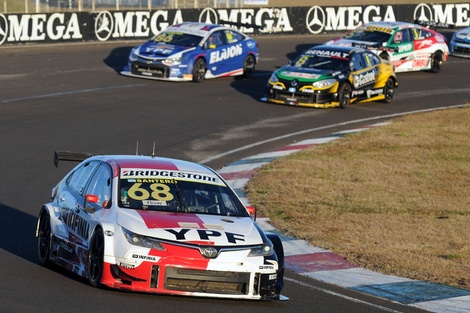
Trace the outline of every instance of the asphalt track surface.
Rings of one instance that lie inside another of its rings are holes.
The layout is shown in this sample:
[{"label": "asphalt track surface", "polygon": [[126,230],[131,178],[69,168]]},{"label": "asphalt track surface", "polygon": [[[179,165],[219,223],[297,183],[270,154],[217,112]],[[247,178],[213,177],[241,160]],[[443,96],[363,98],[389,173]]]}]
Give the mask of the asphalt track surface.
[{"label": "asphalt track surface", "polygon": [[276,149],[298,141],[368,124],[388,120],[392,115],[411,111],[470,103],[470,88],[468,84],[469,60],[450,58],[440,74],[422,73],[399,74],[399,86],[392,104],[372,103],[353,105],[344,110],[336,109],[320,110],[268,104],[259,101],[270,73],[309,46],[327,41],[327,36],[288,36],[282,37],[259,37],[261,60],[253,79],[226,78],[195,83],[172,83],[123,77],[118,74],[124,63],[130,48],[139,42],[0,47],[0,155],[2,174],[2,187],[0,191],[0,275],[2,282],[0,289],[0,312],[129,312],[134,311],[157,312],[238,312],[243,311],[274,312],[425,312],[416,308],[331,285],[288,271],[286,275],[286,287],[283,293],[290,301],[270,302],[236,301],[150,295],[92,288],[81,279],[59,269],[47,269],[38,265],[34,233],[37,214],[42,203],[47,202],[52,188],[74,164],[61,163],[57,169],[53,165],[53,150],[68,150],[116,154],[135,154],[137,145],[140,154],[151,154],[154,141],[157,155],[181,158],[204,163],[217,169],[248,156]]}]

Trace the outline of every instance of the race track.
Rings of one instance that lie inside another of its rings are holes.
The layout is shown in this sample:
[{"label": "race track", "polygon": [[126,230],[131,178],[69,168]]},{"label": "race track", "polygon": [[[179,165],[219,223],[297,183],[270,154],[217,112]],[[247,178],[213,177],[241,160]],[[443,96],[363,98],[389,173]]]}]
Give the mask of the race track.
[{"label": "race track", "polygon": [[226,78],[195,83],[172,83],[123,77],[118,74],[125,62],[130,48],[139,42],[114,42],[98,44],[82,44],[0,47],[0,139],[3,180],[0,196],[0,244],[1,274],[0,312],[124,312],[137,311],[239,312],[245,310],[263,312],[423,312],[417,309],[346,290],[288,272],[284,294],[291,300],[280,302],[256,302],[200,299],[139,294],[92,288],[82,280],[59,269],[47,269],[38,265],[34,233],[37,214],[42,203],[47,202],[52,188],[74,164],[61,163],[57,169],[53,164],[53,150],[67,150],[117,154],[135,154],[137,145],[139,154],[151,154],[154,141],[157,155],[203,162],[216,169],[247,156],[274,149],[304,139],[326,135],[341,130],[370,123],[363,120],[371,118],[378,122],[393,114],[431,108],[470,103],[470,89],[468,82],[470,60],[450,58],[440,73],[412,73],[398,74],[399,84],[394,101],[390,104],[372,103],[353,105],[344,110],[334,109],[323,110],[282,106],[260,102],[267,79],[272,71],[309,46],[327,41],[328,37],[316,36],[259,37],[261,60],[253,79]]}]

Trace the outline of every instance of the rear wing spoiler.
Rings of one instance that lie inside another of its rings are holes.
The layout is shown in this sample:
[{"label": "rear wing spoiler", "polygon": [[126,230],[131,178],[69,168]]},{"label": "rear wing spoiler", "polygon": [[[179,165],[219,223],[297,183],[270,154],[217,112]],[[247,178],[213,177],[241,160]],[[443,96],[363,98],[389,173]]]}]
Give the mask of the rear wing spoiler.
[{"label": "rear wing spoiler", "polygon": [[58,166],[59,161],[67,161],[80,162],[94,155],[96,155],[95,154],[84,152],[61,151],[60,151],[55,151],[54,154],[54,164],[57,168]]},{"label": "rear wing spoiler", "polygon": [[422,26],[436,30],[439,28],[442,28],[453,29],[455,25],[451,24],[438,22],[421,20],[415,20],[414,23],[419,25]]}]

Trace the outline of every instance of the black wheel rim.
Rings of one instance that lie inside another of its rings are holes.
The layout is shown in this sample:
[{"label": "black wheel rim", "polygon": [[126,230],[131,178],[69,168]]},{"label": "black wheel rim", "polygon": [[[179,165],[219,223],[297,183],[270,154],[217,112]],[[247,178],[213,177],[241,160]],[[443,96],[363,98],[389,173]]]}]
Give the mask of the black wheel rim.
[{"label": "black wheel rim", "polygon": [[89,273],[89,278],[93,285],[97,285],[101,277],[103,270],[103,264],[104,242],[104,238],[102,232],[98,231],[95,235],[92,244],[90,248],[88,269]]},{"label": "black wheel rim", "polygon": [[249,56],[245,59],[244,64],[244,71],[243,71],[245,76],[249,76],[253,73],[255,65],[254,67],[254,63],[255,64],[254,60],[252,56]]},{"label": "black wheel rim", "polygon": [[205,72],[205,66],[204,61],[200,60],[197,60],[195,65],[194,72],[195,79],[196,81],[200,81],[204,78]]}]

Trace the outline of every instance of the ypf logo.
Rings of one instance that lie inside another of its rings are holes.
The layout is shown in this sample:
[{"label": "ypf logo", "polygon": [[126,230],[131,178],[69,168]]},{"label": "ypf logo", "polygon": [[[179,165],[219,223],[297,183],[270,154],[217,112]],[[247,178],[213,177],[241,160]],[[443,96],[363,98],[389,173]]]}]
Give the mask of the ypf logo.
[{"label": "ypf logo", "polygon": [[0,14],[0,46],[6,40],[8,33],[8,25],[7,20],[3,14]]},{"label": "ypf logo", "polygon": [[199,18],[199,22],[202,23],[214,24],[218,24],[218,17],[217,13],[214,9],[210,8],[206,8],[200,13]]},{"label": "ypf logo", "polygon": [[421,3],[416,6],[414,11],[413,20],[428,21],[433,21],[433,15],[432,10],[427,4]]},{"label": "ypf logo", "polygon": [[321,33],[321,32],[324,28],[325,27],[326,15],[322,8],[318,6],[312,6],[307,13],[306,20],[307,27],[312,34],[316,34]]},{"label": "ypf logo", "polygon": [[101,11],[96,18],[94,27],[95,33],[96,38],[100,41],[107,41],[111,35],[114,27],[114,22],[113,17],[110,12],[106,11]]}]

